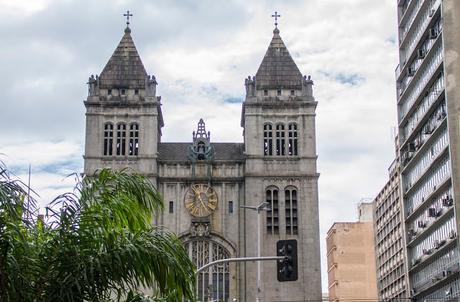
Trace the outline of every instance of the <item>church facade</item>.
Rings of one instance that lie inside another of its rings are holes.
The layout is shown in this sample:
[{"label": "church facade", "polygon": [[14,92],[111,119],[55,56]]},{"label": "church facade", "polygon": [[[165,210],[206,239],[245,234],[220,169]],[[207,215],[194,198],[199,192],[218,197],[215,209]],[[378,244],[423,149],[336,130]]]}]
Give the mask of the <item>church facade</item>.
[{"label": "church facade", "polygon": [[[84,104],[86,108],[86,136],[84,160],[84,174],[91,175],[98,169],[106,167],[117,169],[129,167],[147,176],[156,186],[164,198],[165,212],[155,218],[155,223],[164,226],[178,234],[196,265],[200,267],[211,261],[232,257],[257,257],[258,227],[258,214],[260,219],[261,256],[276,256],[276,242],[282,239],[296,239],[298,246],[298,281],[282,282],[277,281],[276,261],[260,262],[260,288],[258,289],[257,263],[253,262],[216,265],[198,274],[198,301],[256,301],[258,296],[260,301],[321,301],[321,286],[317,172],[316,164],[315,111],[317,105],[312,92],[312,79],[302,75],[289,53],[276,27],[266,53],[255,76],[245,78],[246,97],[242,105],[241,122],[244,132],[244,143],[214,143],[204,121],[200,120],[189,142],[162,142],[162,129],[165,125],[161,109],[161,99],[156,92],[157,82],[155,77],[147,73],[131,36],[131,29],[127,27],[122,38],[99,77],[90,76],[88,84],[88,96]],[[264,202],[268,205],[260,212],[243,207],[256,207]]]}]

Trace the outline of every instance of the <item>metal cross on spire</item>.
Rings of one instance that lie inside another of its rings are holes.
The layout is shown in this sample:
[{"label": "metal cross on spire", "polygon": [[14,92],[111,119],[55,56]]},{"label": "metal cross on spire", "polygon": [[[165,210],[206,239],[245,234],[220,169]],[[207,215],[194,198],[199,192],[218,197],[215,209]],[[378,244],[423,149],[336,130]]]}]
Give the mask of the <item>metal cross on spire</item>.
[{"label": "metal cross on spire", "polygon": [[274,15],[271,16],[273,17],[275,21],[274,25],[275,23],[275,28],[277,28],[278,24],[278,17],[281,17],[281,15],[280,15],[275,11]]},{"label": "metal cross on spire", "polygon": [[127,19],[126,23],[127,25],[128,28],[130,23],[129,20],[130,16],[132,16],[134,15],[130,13],[128,9],[127,12],[122,16],[125,16]]}]

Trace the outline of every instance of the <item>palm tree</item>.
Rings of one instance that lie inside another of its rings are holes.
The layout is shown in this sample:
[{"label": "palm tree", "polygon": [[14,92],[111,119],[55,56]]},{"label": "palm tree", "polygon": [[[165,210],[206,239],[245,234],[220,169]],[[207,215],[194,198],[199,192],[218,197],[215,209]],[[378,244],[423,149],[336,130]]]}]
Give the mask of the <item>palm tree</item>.
[{"label": "palm tree", "polygon": [[159,299],[170,301],[180,301],[183,297],[194,300],[195,269],[180,241],[175,235],[160,227],[152,226],[152,217],[163,210],[162,199],[152,184],[143,176],[125,171],[101,170],[91,177],[86,177],[77,185],[75,193],[68,193],[58,196],[47,209],[49,223],[45,224],[42,219],[35,218],[32,222],[24,218],[24,209],[35,217],[34,208],[25,207],[26,191],[23,184],[11,180],[5,168],[0,171],[0,301],[103,301],[112,300],[147,301],[138,291],[139,287],[156,288]]}]

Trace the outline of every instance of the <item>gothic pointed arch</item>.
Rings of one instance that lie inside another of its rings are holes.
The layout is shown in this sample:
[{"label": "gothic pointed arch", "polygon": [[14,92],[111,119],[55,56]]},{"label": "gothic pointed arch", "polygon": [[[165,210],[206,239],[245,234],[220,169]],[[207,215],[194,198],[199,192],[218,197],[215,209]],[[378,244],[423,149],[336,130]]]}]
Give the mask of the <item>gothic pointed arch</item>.
[{"label": "gothic pointed arch", "polygon": [[[194,225],[191,232],[184,233],[180,238],[184,244],[184,246],[195,265],[199,268],[213,261],[235,257],[236,255],[236,246],[218,234],[213,232],[211,233],[207,232],[207,226],[204,226],[203,232],[198,233],[192,230],[200,227],[202,225]],[[197,297],[198,301],[229,301],[230,296],[231,276],[231,268],[229,262],[212,266],[200,272],[197,276]]]},{"label": "gothic pointed arch", "polygon": [[285,205],[285,219],[286,235],[298,235],[298,189],[294,186],[290,185],[285,187],[284,191]]},{"label": "gothic pointed arch", "polygon": [[265,189],[266,198],[265,202],[269,204],[268,209],[266,212],[266,229],[268,234],[279,234],[279,188],[273,185]]}]

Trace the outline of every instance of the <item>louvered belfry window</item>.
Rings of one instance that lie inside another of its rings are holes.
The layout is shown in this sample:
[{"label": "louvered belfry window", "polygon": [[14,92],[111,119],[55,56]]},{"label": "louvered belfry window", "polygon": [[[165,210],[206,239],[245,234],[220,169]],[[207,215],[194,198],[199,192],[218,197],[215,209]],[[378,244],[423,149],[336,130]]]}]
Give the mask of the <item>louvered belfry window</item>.
[{"label": "louvered belfry window", "polygon": [[137,156],[139,153],[139,125],[136,123],[132,123],[131,125],[130,123],[129,143],[129,155],[132,156]]},{"label": "louvered belfry window", "polygon": [[105,123],[104,128],[104,148],[103,152],[104,156],[112,156],[113,154],[113,124],[111,123]]},{"label": "louvered belfry window", "polygon": [[266,201],[269,205],[269,209],[266,212],[266,223],[267,233],[270,234],[279,234],[279,212],[278,193],[278,189],[274,188],[270,188],[266,190]]},{"label": "louvered belfry window", "polygon": [[122,123],[119,123],[117,126],[117,136],[116,151],[116,155],[121,156],[127,155],[126,154],[126,124]]}]

